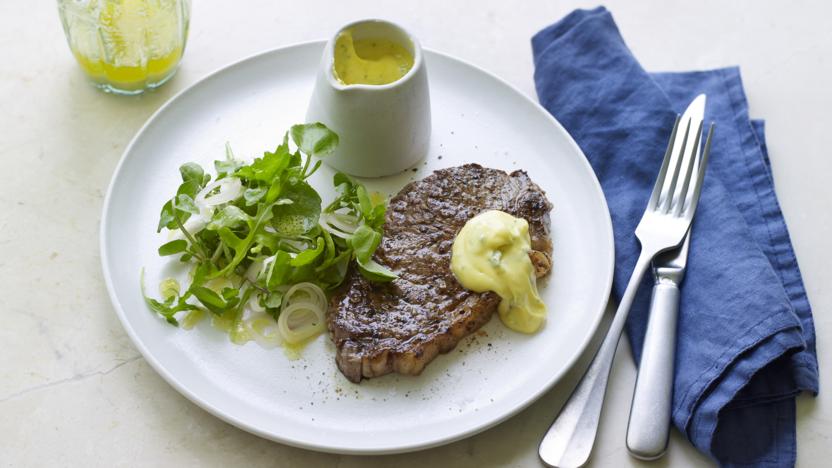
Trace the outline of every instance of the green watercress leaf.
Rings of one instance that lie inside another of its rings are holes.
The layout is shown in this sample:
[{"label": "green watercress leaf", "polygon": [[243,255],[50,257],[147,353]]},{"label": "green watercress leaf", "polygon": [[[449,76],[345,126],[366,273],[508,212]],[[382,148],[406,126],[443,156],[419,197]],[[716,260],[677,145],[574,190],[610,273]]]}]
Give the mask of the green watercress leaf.
[{"label": "green watercress leaf", "polygon": [[149,308],[167,321],[170,325],[178,326],[179,323],[175,316],[176,313],[187,310],[193,310],[198,308],[186,302],[188,295],[183,295],[175,305],[161,302],[148,296],[145,291],[144,276],[144,268],[140,273],[140,291],[146,304]]},{"label": "green watercress leaf", "polygon": [[283,300],[283,293],[276,291],[260,296],[260,302],[261,306],[265,308],[268,313],[275,319],[273,320],[278,320],[280,313]]},{"label": "green watercress leaf", "polygon": [[239,290],[238,288],[224,287],[221,292],[221,296],[226,302],[227,305],[230,302],[238,300]]},{"label": "green watercress leaf", "polygon": [[321,199],[318,193],[307,182],[300,182],[294,185],[287,186],[283,193],[284,198],[292,200],[292,204],[276,205],[273,210],[274,214],[271,224],[277,231],[286,236],[297,236],[308,232],[317,226],[321,211]]},{"label": "green watercress leaf", "polygon": [[274,256],[274,260],[270,263],[266,278],[266,286],[271,290],[277,287],[285,284],[291,272],[291,257],[288,252],[282,251],[278,251]]},{"label": "green watercress leaf", "polygon": [[290,265],[294,267],[298,267],[311,264],[313,262],[324,252],[325,242],[322,237],[318,237],[316,241],[316,247],[305,250],[301,252],[294,258],[290,261]]},{"label": "green watercress leaf", "polygon": [[247,223],[252,218],[241,209],[234,205],[228,205],[221,210],[216,212],[209,223],[207,224],[206,229],[216,231],[222,228],[235,229],[248,224]]},{"label": "green watercress leaf", "polygon": [[243,161],[233,160],[214,160],[214,166],[217,173],[217,179],[221,179],[228,176],[232,175],[243,165]]},{"label": "green watercress leaf", "polygon": [[199,209],[196,205],[192,197],[187,194],[183,193],[178,195],[175,200],[174,208],[179,211],[191,214],[199,214]]},{"label": "green watercress leaf", "polygon": [[340,172],[336,172],[333,177],[333,184],[339,194],[343,195],[348,192],[354,183],[350,177],[345,174]]},{"label": "green watercress leaf", "polygon": [[321,230],[321,233],[324,238],[325,245],[324,256],[324,262],[328,261],[335,257],[337,253],[335,244],[332,236],[329,232],[325,230]]},{"label": "green watercress leaf", "polygon": [[285,173],[278,177],[275,177],[270,186],[269,186],[263,201],[266,203],[272,203],[277,200],[279,196],[280,196],[284,186],[284,182],[286,178],[286,174]]},{"label": "green watercress leaf", "polygon": [[381,234],[375,231],[366,225],[361,225],[356,230],[350,239],[350,244],[354,250],[356,259],[360,263],[364,263],[369,262],[372,257],[382,238]]},{"label": "green watercress leaf", "polygon": [[177,196],[183,194],[187,195],[193,199],[201,189],[203,185],[201,180],[192,179],[182,183],[177,190]]},{"label": "green watercress leaf", "polygon": [[366,262],[359,262],[357,263],[360,273],[366,278],[371,281],[380,282],[388,282],[394,280],[398,277],[396,274],[385,267],[371,259]]},{"label": "green watercress leaf", "polygon": [[182,165],[179,169],[183,182],[188,182],[193,181],[201,185],[204,179],[204,171],[202,167],[198,164],[193,162],[189,162]]},{"label": "green watercress leaf", "polygon": [[280,308],[284,294],[278,291],[274,291],[269,293],[266,297],[262,305],[267,308],[272,309]]},{"label": "green watercress leaf", "polygon": [[291,155],[290,154],[287,145],[281,145],[273,152],[264,152],[263,158],[257,158],[249,165],[240,167],[236,172],[237,176],[242,177],[251,181],[260,181],[270,183],[284,171],[289,165]]},{"label": "green watercress leaf", "polygon": [[263,187],[255,187],[253,188],[249,188],[244,191],[243,196],[246,203],[246,206],[250,206],[254,205],[258,202],[265,196],[267,192],[267,188]]},{"label": "green watercress leaf", "polygon": [[204,306],[214,313],[220,315],[229,307],[226,301],[218,294],[209,288],[202,286],[192,286],[189,290]]},{"label": "green watercress leaf", "polygon": [[339,142],[338,135],[323,124],[317,123],[295,125],[291,127],[290,132],[293,141],[303,153],[312,156],[322,157],[332,152],[337,146]]},{"label": "green watercress leaf", "polygon": [[159,247],[158,252],[159,256],[167,256],[172,255],[183,252],[187,249],[188,245],[187,241],[183,239],[178,239],[166,243]]},{"label": "green watercress leaf", "polygon": [[173,206],[172,200],[168,200],[163,206],[160,215],[160,220],[157,229],[157,233],[161,232],[162,228],[166,228],[170,230],[174,229],[177,225],[175,221],[175,210]]},{"label": "green watercress leaf", "polygon": [[372,210],[373,206],[368,193],[366,189],[363,185],[356,185],[356,195],[358,202],[359,209],[362,216],[366,218],[372,218]]},{"label": "green watercress leaf", "polygon": [[320,168],[322,164],[322,160],[318,159],[319,160],[316,160],[311,169],[305,174],[304,178],[307,179],[313,174]]}]

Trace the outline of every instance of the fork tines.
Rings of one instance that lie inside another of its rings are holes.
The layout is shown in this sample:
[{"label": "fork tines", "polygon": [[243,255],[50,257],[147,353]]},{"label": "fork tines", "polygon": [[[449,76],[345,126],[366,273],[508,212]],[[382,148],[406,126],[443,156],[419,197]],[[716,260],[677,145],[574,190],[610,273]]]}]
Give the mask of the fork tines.
[{"label": "fork tines", "polygon": [[[686,122],[685,131],[679,149],[674,148],[681,118],[677,115],[666,151],[647,209],[664,214],[671,214],[676,217],[691,218],[697,206],[711,145],[714,123],[710,124],[702,156],[697,160],[696,156],[701,140],[703,121],[696,123],[693,138],[693,144],[689,146],[688,141],[690,136],[692,121]],[[684,164],[684,175],[681,179],[681,189],[677,192],[677,185],[680,180],[679,174]],[[690,181],[695,174],[696,180],[691,191]],[[671,173],[667,174],[672,161],[675,161]],[[663,192],[667,194],[662,197]]]}]

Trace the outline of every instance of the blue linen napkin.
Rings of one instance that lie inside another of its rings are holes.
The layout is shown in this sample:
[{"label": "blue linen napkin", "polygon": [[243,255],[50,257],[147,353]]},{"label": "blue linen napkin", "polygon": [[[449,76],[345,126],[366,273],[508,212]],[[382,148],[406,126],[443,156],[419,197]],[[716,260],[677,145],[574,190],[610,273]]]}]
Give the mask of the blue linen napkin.
[{"label": "blue linen napkin", "polygon": [[[738,68],[682,73],[646,73],[626,46],[609,12],[601,7],[591,10],[577,10],[534,36],[532,40],[535,68],[535,82],[540,102],[563,124],[584,151],[604,189],[614,225],[616,260],[613,295],[621,297],[640,250],[634,231],[648,200],[675,118],[698,93],[707,93],[706,119],[716,123],[711,157],[694,226],[686,280],[682,286],[674,385],[672,422],[697,448],[724,466],[787,466],[796,463],[795,396],[802,391],[818,392],[818,370],[812,314],[788,233],[774,190],[762,121],[750,119]],[[653,275],[647,275],[640,289],[626,327],[636,363],[640,357],[647,320]]]}]

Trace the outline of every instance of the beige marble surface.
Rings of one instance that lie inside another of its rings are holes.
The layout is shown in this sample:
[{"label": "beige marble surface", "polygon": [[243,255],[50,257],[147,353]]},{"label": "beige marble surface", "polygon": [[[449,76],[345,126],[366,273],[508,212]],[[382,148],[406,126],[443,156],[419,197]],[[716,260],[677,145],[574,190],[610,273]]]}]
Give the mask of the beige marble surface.
[{"label": "beige marble surface", "polygon": [[[172,95],[222,65],[269,48],[324,37],[346,21],[372,15],[408,24],[426,46],[451,53],[496,73],[530,95],[534,95],[529,37],[541,27],[563,16],[580,2],[528,1],[323,2],[316,0],[293,2],[195,0],[190,41],[182,68],[174,80],[158,91],[136,99],[105,95],[89,87],[67,50],[53,1],[23,2],[0,1],[0,166],[4,171],[0,189],[0,466],[230,466],[237,463],[255,466],[403,466],[538,466],[536,447],[540,437],[577,378],[575,371],[540,401],[506,423],[464,441],[419,453],[380,457],[355,457],[320,454],[265,441],[216,419],[180,396],[145,363],[124,333],[106,296],[98,254],[98,226],[103,198],[111,174],[126,144],[148,116]],[[829,241],[832,233],[831,133],[832,36],[827,22],[832,10],[827,2],[608,2],[625,37],[644,65],[651,70],[691,69],[741,64],[753,115],[765,117],[776,185],[816,315],[823,388],[828,381],[832,323],[827,312],[832,305]],[[596,466],[643,465],[628,456],[622,442],[635,370],[628,349],[622,344],[592,464]],[[799,466],[823,466],[832,453],[832,392],[798,400]],[[669,455],[654,466],[699,466],[709,462],[674,433]]]}]

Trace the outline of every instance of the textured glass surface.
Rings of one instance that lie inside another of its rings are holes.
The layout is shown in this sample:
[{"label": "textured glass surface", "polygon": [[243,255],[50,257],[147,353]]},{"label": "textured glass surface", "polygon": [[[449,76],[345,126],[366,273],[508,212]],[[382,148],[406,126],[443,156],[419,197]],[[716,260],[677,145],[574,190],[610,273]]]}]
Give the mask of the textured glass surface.
[{"label": "textured glass surface", "polygon": [[160,86],[174,74],[184,52],[188,31],[190,0],[58,0],[59,11],[69,46],[80,66],[95,84],[106,91],[122,94],[138,94],[147,89]]}]

